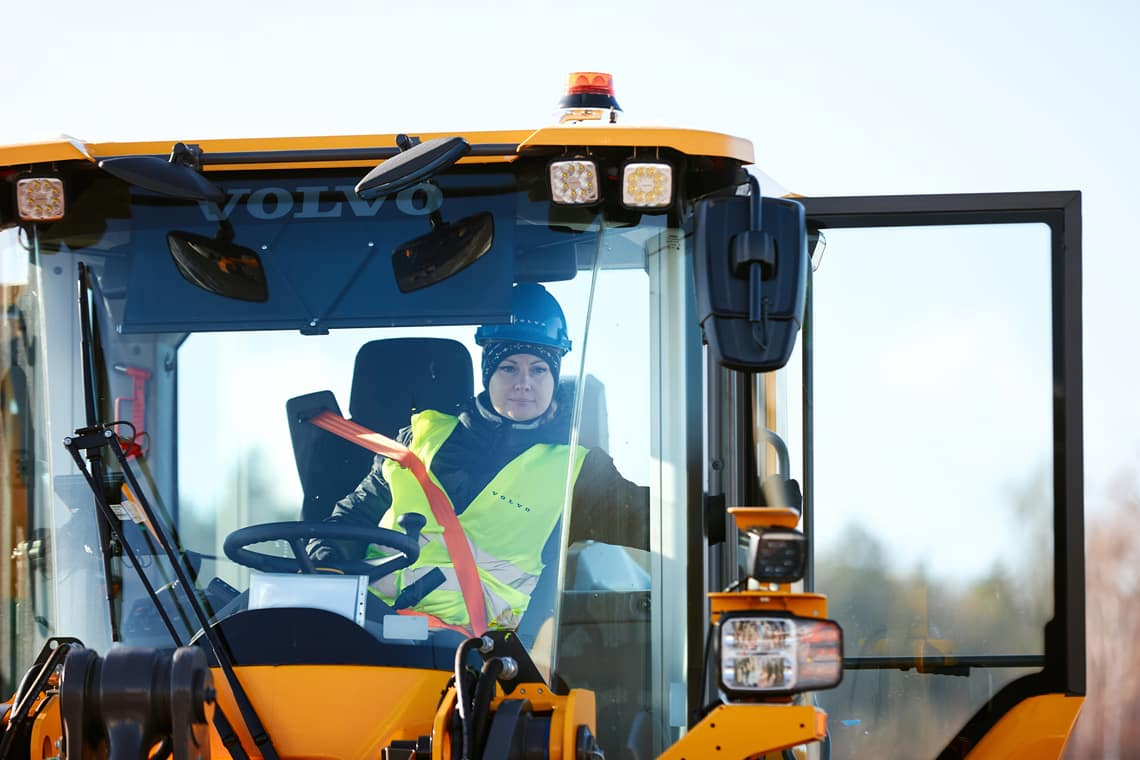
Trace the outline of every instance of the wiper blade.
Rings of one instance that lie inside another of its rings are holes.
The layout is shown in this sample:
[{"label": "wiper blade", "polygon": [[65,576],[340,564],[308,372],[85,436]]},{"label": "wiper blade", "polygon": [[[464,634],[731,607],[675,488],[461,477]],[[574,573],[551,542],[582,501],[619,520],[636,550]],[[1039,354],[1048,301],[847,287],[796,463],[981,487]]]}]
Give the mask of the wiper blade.
[{"label": "wiper blade", "polygon": [[108,445],[116,457],[125,478],[171,565],[192,611],[227,682],[250,735],[266,760],[277,760],[278,756],[270,738],[245,690],[234,672],[231,652],[211,625],[199,600],[193,592],[194,587],[174,546],[156,515],[130,465],[114,431],[110,427],[101,425],[77,430],[75,435],[64,439],[64,444],[90,487],[100,512],[107,519],[120,542],[127,548],[133,564],[149,595],[167,624],[176,643],[179,638],[163,612],[160,602],[129,545],[121,525],[112,510],[102,487],[84,461],[82,451],[97,452]]},{"label": "wiper blade", "polygon": [[843,666],[845,670],[912,670],[922,674],[961,676],[968,676],[973,668],[1043,668],[1045,664],[1045,655],[942,655],[925,657],[905,656],[887,656],[843,657]]}]

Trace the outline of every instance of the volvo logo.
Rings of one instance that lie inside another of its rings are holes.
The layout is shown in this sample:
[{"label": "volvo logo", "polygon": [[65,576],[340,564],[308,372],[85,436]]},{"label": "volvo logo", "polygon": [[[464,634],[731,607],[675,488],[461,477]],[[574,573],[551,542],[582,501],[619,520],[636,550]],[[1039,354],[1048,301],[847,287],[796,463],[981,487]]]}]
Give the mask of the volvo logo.
[{"label": "volvo logo", "polygon": [[315,219],[353,217],[375,217],[386,203],[393,202],[400,213],[412,216],[427,216],[441,209],[443,202],[443,192],[435,185],[424,182],[403,190],[393,198],[382,197],[368,201],[359,198],[351,185],[329,186],[300,186],[294,189],[282,187],[227,188],[225,204],[202,202],[198,204],[206,221],[227,221],[240,204],[253,219],[269,221],[287,218],[298,219]]},{"label": "volvo logo", "polygon": [[493,489],[492,492],[492,497],[497,496],[501,502],[508,504],[527,513],[531,512],[531,508],[512,497],[506,494]]}]

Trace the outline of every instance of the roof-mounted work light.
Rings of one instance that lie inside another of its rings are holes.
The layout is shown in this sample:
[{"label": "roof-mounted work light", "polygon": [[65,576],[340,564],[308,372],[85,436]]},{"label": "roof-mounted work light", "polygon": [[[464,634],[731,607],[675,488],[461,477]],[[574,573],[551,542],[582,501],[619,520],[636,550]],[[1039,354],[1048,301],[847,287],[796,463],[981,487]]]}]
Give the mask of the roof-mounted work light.
[{"label": "roof-mounted work light", "polygon": [[569,160],[556,160],[549,165],[549,173],[552,202],[561,205],[589,205],[599,201],[599,180],[597,163],[588,159],[571,159]]},{"label": "roof-mounted work light", "polygon": [[53,177],[20,178],[16,184],[17,207],[20,220],[37,222],[58,220],[63,218],[65,210],[63,180]]},{"label": "roof-mounted work light", "polygon": [[673,198],[673,167],[666,163],[630,162],[623,167],[622,180],[622,202],[626,207],[642,209],[665,209],[671,206]]}]

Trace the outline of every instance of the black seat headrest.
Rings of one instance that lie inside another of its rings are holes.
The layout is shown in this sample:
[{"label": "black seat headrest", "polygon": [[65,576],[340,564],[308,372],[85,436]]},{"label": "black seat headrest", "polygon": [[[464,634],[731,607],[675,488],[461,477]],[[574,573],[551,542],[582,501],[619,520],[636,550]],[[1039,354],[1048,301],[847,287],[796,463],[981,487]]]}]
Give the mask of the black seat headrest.
[{"label": "black seat headrest", "polygon": [[349,412],[353,420],[373,430],[392,437],[402,428],[408,425],[411,413],[427,409],[450,413],[473,395],[473,363],[468,349],[459,341],[439,338],[395,338],[374,341],[364,344],[357,353],[349,403]]}]

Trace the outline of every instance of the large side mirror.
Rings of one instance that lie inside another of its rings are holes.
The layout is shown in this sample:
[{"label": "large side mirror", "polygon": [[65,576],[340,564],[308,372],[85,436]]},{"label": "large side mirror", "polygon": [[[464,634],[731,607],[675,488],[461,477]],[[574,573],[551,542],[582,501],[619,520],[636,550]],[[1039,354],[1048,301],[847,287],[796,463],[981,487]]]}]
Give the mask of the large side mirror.
[{"label": "large side mirror", "polygon": [[804,315],[809,262],[803,206],[791,200],[762,197],[756,178],[750,178],[751,195],[710,198],[698,202],[696,207],[694,259],[699,316],[710,351],[717,362],[730,369],[757,372],[773,371],[784,366],[790,357]]}]

